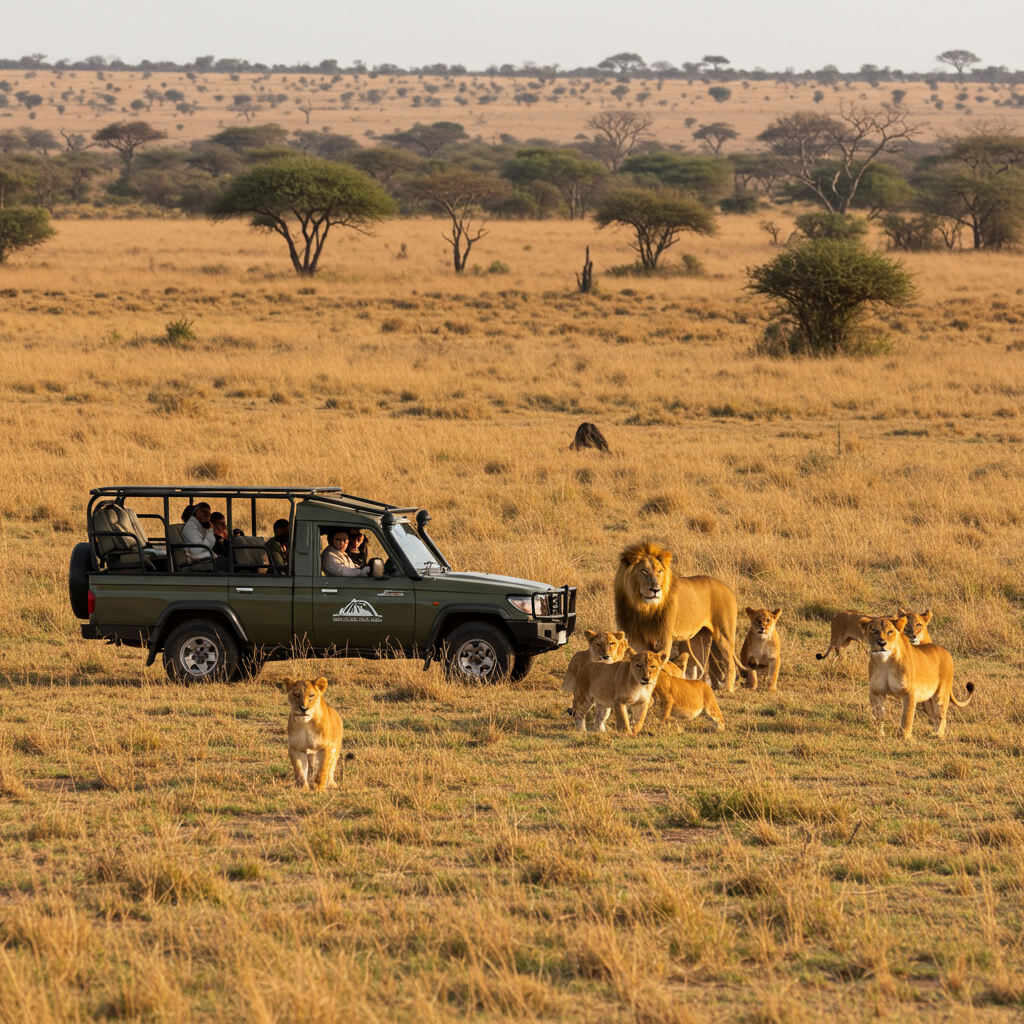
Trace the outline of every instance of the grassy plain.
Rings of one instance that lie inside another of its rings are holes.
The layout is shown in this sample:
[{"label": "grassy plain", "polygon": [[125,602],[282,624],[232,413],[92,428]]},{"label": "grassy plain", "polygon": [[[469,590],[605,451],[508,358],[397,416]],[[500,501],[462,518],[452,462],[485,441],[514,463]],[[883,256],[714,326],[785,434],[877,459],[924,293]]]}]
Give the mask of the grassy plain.
[{"label": "grassy plain", "polygon": [[[184,73],[98,72],[37,73],[8,71],[0,74],[11,85],[10,106],[0,110],[0,130],[30,126],[87,135],[113,120],[141,118],[168,134],[170,144],[206,137],[228,126],[275,122],[288,129],[328,129],[368,145],[374,136],[410,127],[414,122],[457,121],[470,135],[495,144],[503,132],[521,140],[541,138],[565,144],[587,130],[585,121],[603,109],[632,109],[653,115],[652,132],[663,145],[681,144],[696,152],[702,148],[691,136],[697,124],[726,121],[741,134],[725,151],[757,149],[756,135],[778,116],[803,109],[836,113],[840,102],[873,107],[893,100],[894,89],[905,93],[901,100],[913,120],[927,122],[917,141],[926,142],[967,129],[980,117],[998,118],[1019,132],[1024,121],[1024,108],[1010,99],[1019,87],[1003,84],[938,82],[935,91],[925,82],[840,81],[835,85],[820,85],[813,81],[741,81],[725,83],[732,93],[725,102],[716,102],[707,91],[719,82],[709,80],[634,78],[621,100],[611,92],[622,84],[616,79],[536,79],[481,75],[462,77],[344,75],[332,82],[332,76],[285,74],[199,75],[192,81]],[[19,90],[42,96],[44,101],[30,121],[29,110],[13,98]],[[257,108],[250,119],[231,108],[236,94],[249,95]],[[183,94],[192,112],[181,114],[175,103],[162,97],[169,90]],[[516,100],[523,94],[538,96],[534,104]],[[148,104],[139,111],[130,108],[133,100]]]},{"label": "grassy plain", "polygon": [[[755,218],[721,218],[719,235],[682,243],[707,267],[708,277],[610,278],[606,268],[630,260],[625,236],[578,223],[495,224],[474,262],[506,262],[509,274],[450,274],[437,221],[391,221],[374,236],[330,240],[324,272],[310,283],[288,272],[280,245],[241,226],[182,221],[64,222],[46,248],[13,259],[0,276],[0,552],[0,1022],[257,1020],[368,1021],[1019,1021],[1024,1005],[1024,562],[1022,493],[1024,294],[1019,254],[909,254],[920,292],[913,306],[874,324],[891,351],[865,360],[776,361],[753,354],[768,308],[743,291],[743,270],[773,253]],[[580,586],[580,630],[612,625],[611,579],[618,550],[643,534],[668,543],[681,571],[717,574],[748,604],[784,608],[781,691],[724,694],[725,734],[697,725],[650,725],[639,739],[573,735],[558,684],[570,651],[542,658],[524,685],[468,689],[405,661],[277,665],[259,683],[178,688],[135,652],[80,641],[66,601],[65,571],[91,485],[209,479],[246,483],[324,483],[432,510],[435,535],[455,565]],[[919,717],[914,744],[876,738],[869,724],[864,653],[822,666],[830,613],[851,606],[885,613],[900,603],[936,611],[932,632],[978,691],[939,743]],[[305,797],[291,788],[280,678],[293,669],[328,674],[352,755],[337,793]],[[580,420],[596,421],[611,441],[611,456],[565,450]],[[572,275],[591,244],[599,291],[577,296]],[[165,324],[192,320],[195,345],[169,346]]]}]

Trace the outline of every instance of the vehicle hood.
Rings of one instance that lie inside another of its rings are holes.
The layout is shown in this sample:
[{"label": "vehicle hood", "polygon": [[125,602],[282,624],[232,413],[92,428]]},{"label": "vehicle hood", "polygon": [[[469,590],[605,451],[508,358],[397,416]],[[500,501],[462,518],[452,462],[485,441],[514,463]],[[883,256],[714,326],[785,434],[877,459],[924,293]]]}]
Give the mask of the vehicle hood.
[{"label": "vehicle hood", "polygon": [[481,586],[491,586],[502,591],[542,592],[555,589],[550,584],[507,576],[470,572],[449,572],[440,575],[425,577],[418,585],[434,585],[447,589],[468,585],[474,588]]}]

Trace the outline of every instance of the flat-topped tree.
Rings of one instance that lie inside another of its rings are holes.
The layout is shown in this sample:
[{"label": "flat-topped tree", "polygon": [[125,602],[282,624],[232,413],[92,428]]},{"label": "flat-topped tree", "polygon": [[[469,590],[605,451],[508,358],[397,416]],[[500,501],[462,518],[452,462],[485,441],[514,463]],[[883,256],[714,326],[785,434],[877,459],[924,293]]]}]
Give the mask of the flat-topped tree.
[{"label": "flat-topped tree", "polygon": [[964,70],[972,64],[979,63],[981,59],[970,51],[963,49],[950,49],[936,56],[937,61],[951,66],[956,69],[958,80],[962,82]]},{"label": "flat-topped tree", "polygon": [[712,213],[694,196],[669,188],[659,189],[625,188],[609,193],[599,204],[595,217],[600,227],[616,224],[633,228],[636,240],[629,245],[638,253],[643,270],[650,272],[656,271],[659,257],[677,241],[680,233],[687,230],[702,234],[711,234],[715,231]]},{"label": "flat-topped tree", "polygon": [[[216,221],[238,216],[250,216],[252,227],[275,232],[285,239],[293,266],[299,275],[315,275],[329,229],[337,225],[366,233],[371,224],[397,212],[397,205],[377,182],[352,166],[297,154],[270,160],[234,177],[210,211]],[[299,237],[292,233],[297,222]]]},{"label": "flat-topped tree", "polygon": [[727,65],[731,63],[729,59],[720,55],[705,55],[702,59],[702,63],[711,64],[714,71],[717,72],[721,66]]},{"label": "flat-topped tree", "polygon": [[137,150],[143,145],[167,138],[167,133],[154,128],[144,121],[121,121],[112,123],[94,132],[92,137],[94,142],[103,148],[110,148],[116,150],[124,165],[122,178],[127,179]]},{"label": "flat-topped tree", "polygon": [[648,70],[646,63],[638,53],[622,52],[606,58],[598,64],[598,69],[612,71],[620,75],[627,75],[640,74]]},{"label": "flat-topped tree", "polygon": [[416,124],[408,130],[398,131],[380,137],[380,141],[404,149],[416,152],[431,159],[442,149],[449,144],[470,138],[461,124],[450,122],[437,122],[430,125]]},{"label": "flat-topped tree", "polygon": [[697,131],[692,134],[693,139],[704,143],[714,154],[718,155],[724,143],[737,138],[739,134],[731,125],[723,122],[715,122],[708,125],[700,125]]}]

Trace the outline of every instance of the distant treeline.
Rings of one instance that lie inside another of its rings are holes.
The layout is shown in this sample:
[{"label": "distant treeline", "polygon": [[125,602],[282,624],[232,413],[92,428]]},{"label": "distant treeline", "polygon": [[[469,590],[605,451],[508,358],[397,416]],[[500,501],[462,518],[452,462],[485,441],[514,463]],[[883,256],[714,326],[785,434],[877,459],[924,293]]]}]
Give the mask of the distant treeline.
[{"label": "distant treeline", "polygon": [[436,63],[413,67],[384,63],[371,66],[358,61],[346,66],[333,59],[325,59],[314,65],[309,63],[269,65],[237,58],[216,58],[212,55],[201,56],[188,63],[142,60],[137,65],[96,55],[77,61],[66,59],[48,62],[45,54],[33,54],[16,59],[0,58],[0,70],[43,71],[121,71],[149,73],[300,74],[387,76],[400,75],[433,76],[494,76],[540,78],[602,78],[606,76],[733,81],[811,81],[828,86],[841,81],[896,82],[962,81],[965,75],[972,80],[988,83],[1024,83],[1024,70],[992,65],[951,70],[907,71],[865,63],[855,70],[842,70],[830,64],[818,69],[770,71],[760,67],[749,69],[733,68],[725,57],[706,57],[699,61],[685,61],[677,66],[667,61],[655,61],[649,65],[637,54],[620,54],[605,59],[594,65],[569,69],[527,61],[520,64],[492,64],[482,69],[472,70],[461,64]]}]

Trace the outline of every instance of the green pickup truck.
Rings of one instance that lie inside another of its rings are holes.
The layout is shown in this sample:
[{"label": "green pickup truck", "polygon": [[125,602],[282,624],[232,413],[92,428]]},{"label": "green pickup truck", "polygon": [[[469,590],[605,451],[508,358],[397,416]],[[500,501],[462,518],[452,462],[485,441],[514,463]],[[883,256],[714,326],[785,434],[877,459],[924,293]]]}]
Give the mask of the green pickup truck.
[{"label": "green pickup truck", "polygon": [[[148,649],[147,666],[162,654],[165,670],[173,680],[228,679],[257,675],[266,661],[315,656],[423,657],[425,670],[436,657],[451,677],[481,681],[524,678],[537,654],[563,647],[575,626],[576,589],[498,575],[454,571],[427,532],[429,513],[348,495],[336,488],[292,487],[115,487],[92,489],[87,511],[88,540],[73,547],[69,571],[69,597],[84,638]],[[321,555],[332,534],[359,529],[368,541],[362,554],[366,576],[328,576],[321,567]],[[216,559],[181,536],[185,523],[198,503],[206,503],[226,517],[226,538]],[[279,534],[284,544],[267,543],[257,527],[283,521]]]}]

